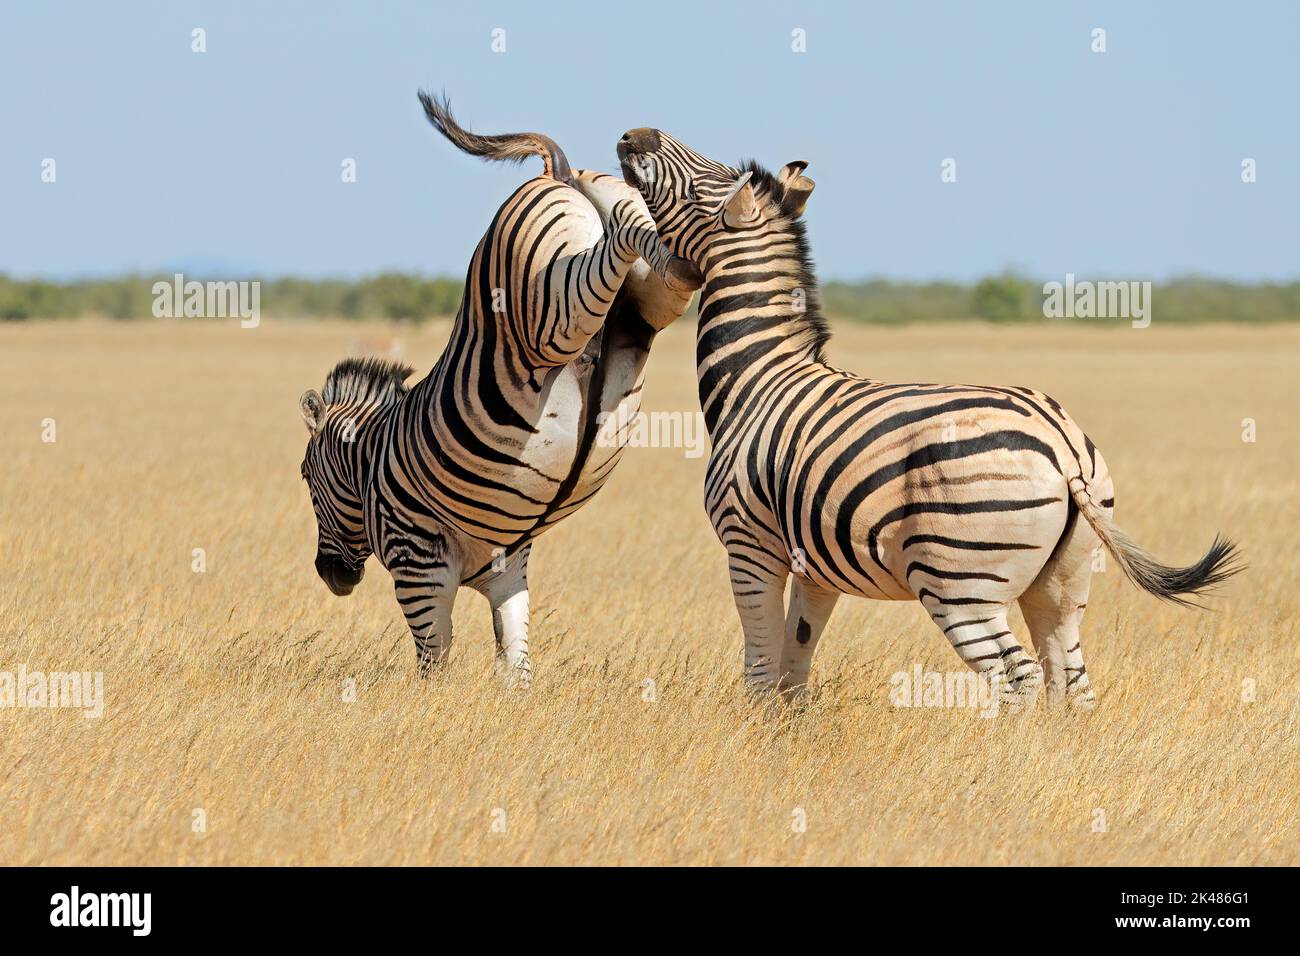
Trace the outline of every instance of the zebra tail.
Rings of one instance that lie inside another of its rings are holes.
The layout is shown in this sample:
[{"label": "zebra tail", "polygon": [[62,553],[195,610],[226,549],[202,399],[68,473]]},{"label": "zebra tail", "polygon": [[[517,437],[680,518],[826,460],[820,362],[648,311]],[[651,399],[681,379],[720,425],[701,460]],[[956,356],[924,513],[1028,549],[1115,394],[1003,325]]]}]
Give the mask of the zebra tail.
[{"label": "zebra tail", "polygon": [[487,160],[519,163],[534,155],[540,157],[544,165],[544,175],[572,186],[575,181],[570,165],[563,151],[551,138],[539,133],[527,133],[492,135],[477,135],[461,127],[452,115],[449,101],[446,96],[436,97],[420,90],[418,96],[427,118],[450,142],[463,151]]},{"label": "zebra tail", "polygon": [[1071,482],[1071,495],[1080,512],[1088,522],[1129,579],[1137,586],[1160,599],[1185,607],[1202,607],[1190,597],[1200,596],[1246,568],[1240,562],[1240,552],[1234,543],[1218,534],[1207,552],[1194,564],[1184,567],[1173,567],[1163,564],[1132,539],[1093,501],[1086,482],[1080,476]]}]

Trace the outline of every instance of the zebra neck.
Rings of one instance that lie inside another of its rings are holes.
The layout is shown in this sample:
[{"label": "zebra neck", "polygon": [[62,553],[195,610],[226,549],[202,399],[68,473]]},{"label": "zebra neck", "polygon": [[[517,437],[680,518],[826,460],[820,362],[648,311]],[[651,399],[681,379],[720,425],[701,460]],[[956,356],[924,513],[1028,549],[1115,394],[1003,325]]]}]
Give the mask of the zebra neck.
[{"label": "zebra neck", "polygon": [[363,500],[368,487],[372,465],[382,453],[389,440],[385,426],[393,417],[398,408],[409,400],[409,393],[395,404],[373,410],[357,421],[355,440],[351,446],[351,453],[347,458],[349,473],[346,478],[357,498]]},{"label": "zebra neck", "polygon": [[819,310],[816,283],[803,256],[791,262],[789,269],[776,270],[767,262],[750,272],[738,272],[732,264],[724,274],[720,269],[706,269],[697,329],[697,372],[700,402],[711,439],[716,447],[729,422],[740,420],[733,413],[759,401],[799,366],[823,364],[822,347],[827,335]]}]

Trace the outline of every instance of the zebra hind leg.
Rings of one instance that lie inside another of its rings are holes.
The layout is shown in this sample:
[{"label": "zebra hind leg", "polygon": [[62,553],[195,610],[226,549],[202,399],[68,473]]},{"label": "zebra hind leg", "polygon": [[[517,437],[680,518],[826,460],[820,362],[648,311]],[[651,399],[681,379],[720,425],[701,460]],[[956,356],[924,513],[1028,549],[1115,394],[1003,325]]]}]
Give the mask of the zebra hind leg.
[{"label": "zebra hind leg", "polygon": [[496,670],[508,689],[528,689],[531,685],[531,661],[529,651],[529,594],[526,574],[530,544],[513,556],[503,568],[478,588],[487,598],[491,607],[496,646]]},{"label": "zebra hind leg", "polygon": [[1091,710],[1096,706],[1095,693],[1090,683],[1081,650],[1080,627],[1089,596],[1093,555],[1100,541],[1086,522],[1079,520],[1067,532],[1053,556],[1029,588],[1018,599],[1041,663],[1045,669],[1048,703],[1066,702],[1074,709]]},{"label": "zebra hind leg", "polygon": [[1009,606],[1005,604],[966,602],[971,599],[953,598],[946,604],[941,596],[927,595],[923,603],[931,617],[963,661],[980,675],[995,684],[1000,702],[1015,707],[1032,706],[1043,683],[1043,669],[1035,658],[1026,651],[1012,633],[1007,618]]}]

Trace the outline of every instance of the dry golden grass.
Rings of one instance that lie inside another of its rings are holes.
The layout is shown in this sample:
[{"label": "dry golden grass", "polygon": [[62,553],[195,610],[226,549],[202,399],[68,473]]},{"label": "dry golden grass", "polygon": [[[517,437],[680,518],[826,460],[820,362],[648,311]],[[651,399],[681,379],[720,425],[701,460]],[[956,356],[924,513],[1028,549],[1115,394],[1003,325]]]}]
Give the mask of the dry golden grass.
[{"label": "dry golden grass", "polygon": [[[351,598],[334,599],[313,572],[315,524],[298,469],[306,437],[295,403],[338,357],[397,333],[419,369],[431,366],[447,333],[445,322],[414,334],[378,326],[266,322],[256,331],[215,323],[42,324],[0,329],[0,520],[0,670],[102,670],[107,700],[102,720],[63,710],[0,710],[0,825],[7,864],[873,863],[1228,864],[1298,863],[1297,573],[1300,329],[840,328],[829,352],[838,365],[884,378],[1038,385],[1059,398],[1102,448],[1117,479],[1119,523],[1167,561],[1200,555],[1218,528],[1240,539],[1252,570],[1227,586],[1208,613],[1176,610],[1136,592],[1112,569],[1096,577],[1083,642],[1101,706],[1092,716],[1044,711],[982,719],[971,709],[897,709],[888,702],[890,674],[910,669],[959,670],[957,659],[916,605],[841,600],[817,655],[813,695],[804,713],[775,718],[747,705],[739,686],[739,629],[726,583],[725,560],[700,506],[703,463],[665,449],[632,450],[599,498],[533,550],[534,690],[508,694],[494,680],[490,620],[482,598],[462,590],[450,673],[422,684],[386,572],[376,566]],[[695,410],[692,329],[665,333],[650,366],[647,408]],[[57,443],[41,443],[41,419],[56,419]],[[1258,421],[1258,442],[1242,442],[1242,418]],[[206,549],[207,572],[191,571],[192,548]],[[206,811],[206,833],[192,832],[194,809]],[[346,679],[358,682],[355,703],[341,699]],[[806,833],[793,832],[796,807],[806,815]],[[1096,808],[1105,812],[1107,832],[1093,832]],[[656,682],[656,701],[642,700],[645,679]]]}]

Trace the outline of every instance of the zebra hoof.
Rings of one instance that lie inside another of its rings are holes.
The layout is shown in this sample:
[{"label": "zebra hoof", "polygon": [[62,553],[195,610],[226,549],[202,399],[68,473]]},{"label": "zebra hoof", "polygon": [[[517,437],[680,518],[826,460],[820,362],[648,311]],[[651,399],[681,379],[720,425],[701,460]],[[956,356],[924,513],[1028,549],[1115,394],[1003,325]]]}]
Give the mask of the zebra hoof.
[{"label": "zebra hoof", "polygon": [[1067,704],[1070,710],[1075,712],[1086,713],[1095,710],[1097,705],[1096,699],[1093,690],[1089,687],[1084,691],[1067,697]]},{"label": "zebra hoof", "polygon": [[678,256],[674,256],[669,260],[664,273],[664,281],[671,291],[683,294],[691,293],[700,288],[703,283],[703,277],[697,267],[687,260]]},{"label": "zebra hoof", "polygon": [[1042,666],[1030,658],[1017,662],[1013,667],[1016,676],[1003,676],[1000,681],[1000,693],[1001,703],[1007,706],[1014,712],[1035,707],[1039,694],[1044,684],[1044,674]]},{"label": "zebra hoof", "polygon": [[523,693],[531,690],[531,674],[526,671],[519,670],[512,673],[500,673],[501,684],[507,693]]}]

